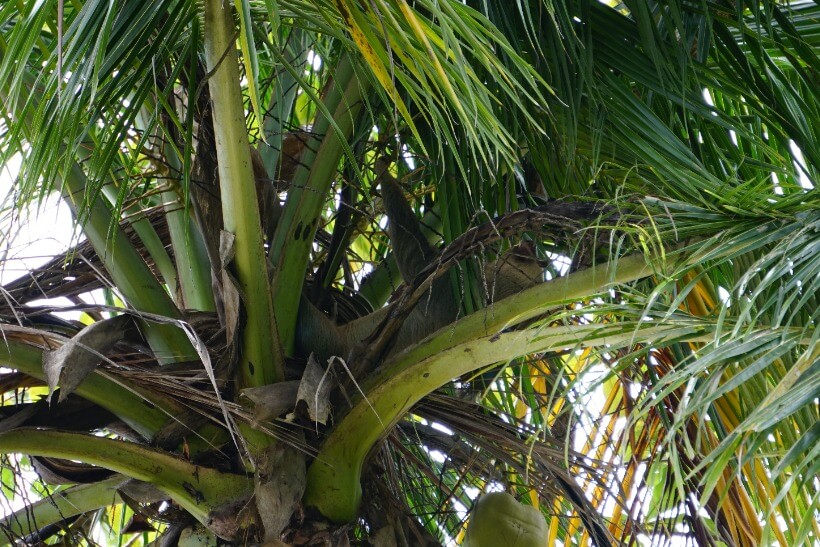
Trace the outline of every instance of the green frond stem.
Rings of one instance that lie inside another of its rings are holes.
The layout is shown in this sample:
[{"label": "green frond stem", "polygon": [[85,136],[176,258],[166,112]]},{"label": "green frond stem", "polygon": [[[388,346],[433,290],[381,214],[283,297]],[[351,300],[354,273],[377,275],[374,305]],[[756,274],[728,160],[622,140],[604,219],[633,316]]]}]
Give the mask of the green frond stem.
[{"label": "green frond stem", "polygon": [[[180,290],[184,308],[202,311],[216,311],[212,283],[211,266],[202,232],[192,217],[192,210],[183,205],[184,194],[176,180],[171,180],[173,191],[163,192],[162,197],[176,264],[179,286],[172,286],[172,290]],[[183,171],[183,167],[175,150],[171,146],[165,145],[165,156],[171,172],[179,173]]]},{"label": "green frond stem", "polygon": [[246,317],[241,334],[240,364],[238,374],[238,389],[269,384],[284,379],[284,355],[276,328],[253,173],[235,47],[235,27],[231,13],[231,4],[218,0],[205,0],[205,56],[210,78],[208,82],[213,106],[213,115],[222,203],[224,229],[235,236],[235,254],[233,264]]},{"label": "green frond stem", "polygon": [[[326,517],[338,522],[345,522],[354,518],[361,498],[360,478],[364,461],[373,446],[423,397],[456,377],[499,362],[507,361],[511,356],[605,345],[614,349],[635,344],[664,344],[671,340],[706,341],[712,339],[713,333],[700,324],[678,325],[670,322],[663,326],[648,326],[638,329],[621,325],[582,325],[533,328],[484,336],[445,349],[420,360],[410,360],[403,354],[364,386],[365,399],[359,401],[334,430],[309,470],[305,503],[318,508]],[[433,344],[449,337],[449,328],[428,343]]]},{"label": "green frond stem", "polygon": [[7,516],[0,521],[0,527],[4,532],[6,542],[10,537],[23,537],[36,532],[44,527],[61,521],[70,517],[122,502],[116,489],[129,479],[120,475],[115,475],[103,481],[89,484],[82,484],[58,491]]},{"label": "green frond stem", "polygon": [[[493,304],[489,310],[479,310],[391,359],[362,386],[365,397],[357,402],[326,440],[309,470],[305,503],[317,507],[325,516],[335,521],[344,522],[353,518],[361,500],[360,475],[364,460],[373,446],[416,402],[454,377],[500,361],[508,360],[512,356],[585,344],[594,345],[604,343],[600,338],[613,333],[597,325],[572,327],[538,328],[501,334],[504,329],[542,314],[557,306],[595,295],[616,284],[627,283],[652,275],[656,268],[641,254],[622,258],[605,266],[592,267],[536,286]],[[621,334],[627,341],[638,342],[673,336],[707,336],[691,325],[682,331],[667,327],[647,328],[639,334],[633,329]]]},{"label": "green frond stem", "polygon": [[211,282],[211,269],[203,236],[199,228],[190,216],[190,211],[186,211],[181,205],[178,198],[174,192],[164,192],[162,196],[165,207],[170,236],[176,264],[176,270],[183,304],[186,309],[214,312],[216,309]]},{"label": "green frond stem", "polygon": [[[184,308],[202,311],[215,311],[216,307],[212,285],[211,264],[202,232],[192,216],[193,211],[184,205],[185,193],[178,180],[168,177],[172,190],[164,192],[161,197],[164,205],[172,247],[176,263],[176,271],[179,285],[170,286],[172,291],[179,290]],[[166,143],[164,147],[169,172],[180,173],[184,170],[178,154],[175,148]]]},{"label": "green frond stem", "polygon": [[212,512],[248,497],[253,489],[253,481],[246,476],[223,473],[216,470],[196,465],[166,453],[134,443],[104,438],[91,435],[52,430],[18,429],[0,434],[0,452],[71,459],[106,468],[135,479],[150,483],[167,494],[201,523],[207,524]]},{"label": "green frond stem", "polygon": [[351,63],[345,55],[334,72],[334,76],[312,129],[322,139],[315,154],[310,142],[305,148],[287,198],[284,210],[271,245],[274,269],[272,288],[279,335],[286,351],[291,354],[293,349],[299,304],[309,258],[322,208],[326,200],[342,155],[350,150],[347,143],[354,130],[354,121],[360,109],[367,83],[357,79]]},{"label": "green frond stem", "polygon": [[[125,208],[124,212],[132,217],[131,225],[153,261],[164,283],[172,290],[177,286],[177,272],[165,246],[148,219],[143,215],[139,206],[135,205]],[[112,205],[117,203],[116,187],[109,185],[103,185],[102,190]]]},{"label": "green frond stem", "polygon": [[[79,165],[74,163],[64,177],[63,197],[77,219],[83,222],[82,228],[124,299],[137,311],[180,320],[181,315],[168,293],[124,234],[116,225],[112,226],[113,211],[100,196],[85,196],[87,178]],[[157,359],[163,364],[196,359],[196,353],[184,332],[173,325],[141,321],[141,328]],[[94,199],[89,204],[86,199]]]}]

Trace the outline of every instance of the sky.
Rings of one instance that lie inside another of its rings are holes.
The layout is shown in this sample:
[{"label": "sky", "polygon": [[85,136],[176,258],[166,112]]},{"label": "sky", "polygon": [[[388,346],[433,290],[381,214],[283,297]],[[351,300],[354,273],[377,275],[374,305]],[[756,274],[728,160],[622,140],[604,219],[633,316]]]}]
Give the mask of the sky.
[{"label": "sky", "polygon": [[[78,233],[75,229],[71,212],[56,192],[49,196],[41,204],[33,204],[21,211],[13,211],[8,205],[14,202],[15,184],[20,165],[19,156],[15,156],[4,166],[0,166],[0,195],[4,208],[0,209],[0,285],[4,285],[24,275],[32,269],[43,265],[78,242]],[[71,302],[65,298],[43,299],[27,302],[28,305],[61,307],[72,306]],[[101,290],[79,297],[87,303],[103,303],[104,299]],[[64,319],[80,320],[82,313],[75,309],[54,313]]]},{"label": "sky", "polygon": [[[41,265],[68,248],[74,234],[71,213],[55,193],[39,205],[33,204],[23,214],[5,209],[0,212],[0,283],[4,284],[23,275],[28,269]],[[16,156],[4,166],[0,167],[0,195],[5,205],[11,202],[5,197],[14,195],[14,184],[20,164],[20,156]]]}]

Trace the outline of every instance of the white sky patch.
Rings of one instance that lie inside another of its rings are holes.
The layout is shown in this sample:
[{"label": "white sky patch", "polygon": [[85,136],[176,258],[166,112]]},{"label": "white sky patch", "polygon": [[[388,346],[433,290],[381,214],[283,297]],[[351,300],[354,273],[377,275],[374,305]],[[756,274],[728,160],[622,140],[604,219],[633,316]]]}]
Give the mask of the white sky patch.
[{"label": "white sky patch", "polygon": [[354,289],[357,290],[360,288],[361,284],[367,276],[371,274],[375,269],[372,263],[366,262],[361,264],[361,268],[355,272],[354,272],[353,276],[355,284]]},{"label": "white sky patch", "polygon": [[564,276],[568,274],[570,268],[572,263],[571,259],[567,256],[556,253],[547,252],[546,254],[551,261],[553,266],[558,272],[560,276]]},{"label": "white sky patch", "polygon": [[[710,106],[715,107],[714,102],[708,89],[704,88],[702,92],[702,95],[706,103]],[[717,113],[713,112],[712,115],[717,117]]]},{"label": "white sky patch", "polygon": [[30,301],[28,304],[33,307],[51,307],[58,308],[72,306],[72,302],[68,299],[64,297],[59,297],[55,298],[46,298],[34,300]]},{"label": "white sky patch", "polygon": [[810,179],[805,169],[803,168],[806,164],[802,151],[793,140],[789,140],[789,145],[794,159],[795,167],[799,174],[800,183],[803,188],[811,190],[815,188],[815,186]]},{"label": "white sky patch", "polygon": [[722,286],[718,286],[718,295],[720,299],[723,303],[727,304],[727,306],[730,305],[730,292]]},{"label": "white sky patch", "polygon": [[[33,204],[25,209],[16,211],[6,210],[0,217],[0,284],[6,284],[45,264],[58,255],[64,252],[84,239],[83,234],[75,229],[72,215],[68,207],[55,191],[40,204]],[[21,163],[20,155],[16,155],[0,169],[0,195],[10,197],[6,201],[14,197],[14,187]],[[58,308],[69,308],[75,305],[66,298],[32,300],[28,305]],[[102,290],[97,290],[79,296],[82,301],[89,304],[105,304],[105,298]],[[80,310],[54,311],[55,316],[70,320],[79,320],[83,314]]]},{"label": "white sky patch", "polygon": [[403,159],[409,168],[413,171],[416,167],[416,163],[413,155],[410,151],[408,145],[402,145],[402,155]]},{"label": "white sky patch", "polygon": [[429,425],[434,429],[444,433],[448,435],[454,435],[454,432],[450,429],[442,424],[441,424],[437,422],[433,422]]},{"label": "white sky patch", "polygon": [[783,190],[779,183],[779,178],[778,178],[776,173],[772,173],[772,180],[774,188],[774,193],[777,195],[783,195]]},{"label": "white sky patch", "polygon": [[[26,209],[14,211],[10,210],[4,211],[0,223],[0,283],[4,284],[22,276],[32,269],[42,265],[69,248],[70,244],[78,242],[70,211],[57,194],[53,193],[40,204],[33,204]],[[21,157],[15,156],[0,169],[0,195],[9,197],[6,202],[14,197],[14,186],[20,167]]]},{"label": "white sky patch", "polygon": [[[80,321],[84,312],[76,309],[66,309],[66,311],[58,311],[62,308],[72,308],[76,305],[66,297],[60,297],[51,299],[41,299],[30,301],[28,305],[34,307],[51,307],[56,309],[51,314],[57,317],[68,320]],[[78,297],[83,303],[91,305],[106,305],[106,301],[104,293],[102,289],[96,289],[96,290],[78,295]]]},{"label": "white sky patch", "polygon": [[333,202],[333,211],[339,210],[339,209],[341,202],[341,190],[338,191],[334,193]]},{"label": "white sky patch", "polygon": [[321,68],[323,63],[321,57],[312,50],[309,50],[307,56],[307,61],[314,71],[319,71]]},{"label": "white sky patch", "polygon": [[442,452],[438,450],[429,450],[429,454],[432,460],[440,464],[442,464],[447,460],[447,456]]},{"label": "white sky patch", "polygon": [[[13,180],[17,177],[21,164],[23,158],[18,154],[14,154],[4,165],[0,166],[0,191],[4,194],[8,193],[11,189]],[[0,123],[0,130],[6,130],[6,126]]]}]

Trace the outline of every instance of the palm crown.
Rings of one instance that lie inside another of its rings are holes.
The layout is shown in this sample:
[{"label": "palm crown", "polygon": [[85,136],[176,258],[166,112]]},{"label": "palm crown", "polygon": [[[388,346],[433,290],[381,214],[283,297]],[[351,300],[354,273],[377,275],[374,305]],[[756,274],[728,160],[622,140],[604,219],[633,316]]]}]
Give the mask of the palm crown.
[{"label": "palm crown", "polygon": [[[24,160],[5,209],[11,222],[19,210],[59,191],[86,240],[5,287],[2,304],[3,487],[10,502],[2,526],[8,540],[86,539],[103,528],[118,534],[145,530],[142,540],[206,537],[234,541],[392,541],[401,544],[460,541],[477,494],[503,488],[544,514],[548,544],[631,542],[749,545],[817,542],[818,332],[818,68],[820,8],[813,2],[428,1],[159,0],[154,2],[58,2],[6,2],[0,9],[0,155]],[[386,175],[400,182],[427,238],[441,250],[421,275],[402,281],[385,225],[381,185]],[[309,304],[342,322],[393,306],[365,344],[327,365],[312,358],[299,316]],[[390,342],[414,303],[422,307],[432,279],[448,279],[461,311],[452,324],[402,351],[389,353]],[[495,301],[488,263],[523,241],[544,267],[545,282]],[[64,320],[36,300],[66,296],[80,320]],[[82,296],[103,289],[109,305],[84,305]],[[26,498],[33,467],[40,500]]]}]

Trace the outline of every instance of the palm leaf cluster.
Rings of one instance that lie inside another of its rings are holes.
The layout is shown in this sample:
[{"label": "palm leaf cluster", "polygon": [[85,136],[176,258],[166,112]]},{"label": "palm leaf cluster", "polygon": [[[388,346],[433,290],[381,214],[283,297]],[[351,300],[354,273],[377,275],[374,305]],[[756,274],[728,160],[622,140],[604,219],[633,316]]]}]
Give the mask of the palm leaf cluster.
[{"label": "palm leaf cluster", "polygon": [[[20,212],[58,192],[83,235],[70,250],[1,288],[0,444],[6,541],[174,545],[204,541],[412,545],[460,542],[478,494],[503,488],[545,514],[550,544],[797,545],[817,543],[820,244],[820,145],[820,8],[811,1],[440,1],[208,0],[11,2],[0,4],[0,162],[23,162],[5,205],[4,245],[11,245]],[[313,304],[343,323],[389,304],[395,310],[364,345],[326,369],[301,350],[299,308]],[[383,165],[399,182],[440,258],[414,279],[401,280],[378,186]],[[385,349],[413,303],[425,307],[426,289],[438,278],[448,280],[462,308],[458,322],[387,359]],[[547,282],[494,302],[491,259],[524,240],[544,266]]]}]

